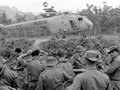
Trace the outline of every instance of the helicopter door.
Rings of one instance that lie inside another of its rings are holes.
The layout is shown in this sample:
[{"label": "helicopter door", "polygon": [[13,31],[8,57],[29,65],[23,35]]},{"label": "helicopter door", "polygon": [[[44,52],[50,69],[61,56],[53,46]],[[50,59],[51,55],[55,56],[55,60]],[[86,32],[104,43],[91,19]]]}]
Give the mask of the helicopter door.
[{"label": "helicopter door", "polygon": [[78,30],[79,28],[79,27],[78,23],[74,20],[71,20],[69,21],[72,29],[74,30]]}]

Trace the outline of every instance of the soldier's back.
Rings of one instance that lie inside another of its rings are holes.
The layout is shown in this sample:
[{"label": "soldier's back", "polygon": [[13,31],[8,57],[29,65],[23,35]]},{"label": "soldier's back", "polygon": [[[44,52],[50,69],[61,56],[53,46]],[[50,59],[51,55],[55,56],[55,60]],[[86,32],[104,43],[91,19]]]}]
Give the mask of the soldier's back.
[{"label": "soldier's back", "polygon": [[0,85],[0,90],[11,90],[7,87],[3,86],[1,87]]},{"label": "soldier's back", "polygon": [[[80,74],[75,77],[74,82],[72,88],[73,89],[74,87],[74,90],[77,90],[77,87],[82,88],[82,90],[111,90],[111,86],[110,81],[108,77],[108,76],[101,72],[96,70],[89,70],[84,73]],[[77,85],[77,86],[74,85],[78,84]]]},{"label": "soldier's back", "polygon": [[63,74],[61,69],[55,68],[53,69],[46,70],[42,73],[41,74],[41,75],[44,81],[45,89],[46,90],[65,90],[65,87],[64,89],[63,84],[65,81]]}]

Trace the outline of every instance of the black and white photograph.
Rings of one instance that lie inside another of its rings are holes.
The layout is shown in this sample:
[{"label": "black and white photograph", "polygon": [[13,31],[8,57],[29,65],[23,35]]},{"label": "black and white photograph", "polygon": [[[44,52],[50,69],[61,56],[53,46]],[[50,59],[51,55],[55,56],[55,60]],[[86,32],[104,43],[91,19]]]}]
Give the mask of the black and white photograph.
[{"label": "black and white photograph", "polygon": [[120,0],[0,0],[0,90],[120,90]]}]

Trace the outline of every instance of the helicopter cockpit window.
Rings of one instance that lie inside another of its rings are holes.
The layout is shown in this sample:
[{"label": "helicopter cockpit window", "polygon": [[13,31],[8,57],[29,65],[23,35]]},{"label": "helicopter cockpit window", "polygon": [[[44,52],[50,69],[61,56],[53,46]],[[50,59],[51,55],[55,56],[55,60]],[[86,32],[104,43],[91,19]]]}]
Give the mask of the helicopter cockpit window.
[{"label": "helicopter cockpit window", "polygon": [[76,21],[75,20],[71,20],[69,21],[72,29],[74,30],[78,30],[79,28],[79,26],[78,26]]},{"label": "helicopter cockpit window", "polygon": [[70,23],[72,27],[76,27],[76,22],[72,20],[70,20]]},{"label": "helicopter cockpit window", "polygon": [[81,18],[78,18],[78,21],[82,21],[83,20],[82,16]]}]

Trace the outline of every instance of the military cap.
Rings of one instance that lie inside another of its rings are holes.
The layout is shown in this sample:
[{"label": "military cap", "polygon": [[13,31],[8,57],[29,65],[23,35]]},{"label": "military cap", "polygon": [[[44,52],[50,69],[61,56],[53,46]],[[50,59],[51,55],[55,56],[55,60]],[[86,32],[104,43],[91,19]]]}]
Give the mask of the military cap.
[{"label": "military cap", "polygon": [[95,50],[89,50],[85,52],[85,58],[86,58],[91,61],[98,61],[99,60],[101,55],[99,51]]}]

